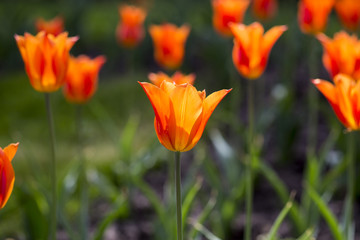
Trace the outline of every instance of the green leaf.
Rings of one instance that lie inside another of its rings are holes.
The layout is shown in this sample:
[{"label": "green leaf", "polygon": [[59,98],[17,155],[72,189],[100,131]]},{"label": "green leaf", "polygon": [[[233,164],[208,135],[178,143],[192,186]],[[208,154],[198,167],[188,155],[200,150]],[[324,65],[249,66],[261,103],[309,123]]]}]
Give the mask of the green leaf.
[{"label": "green leaf", "polygon": [[307,230],[298,238],[295,240],[315,240],[315,238],[313,236],[314,231],[313,229],[309,229]]},{"label": "green leaf", "polygon": [[202,185],[203,180],[201,179],[203,178],[198,178],[191,188],[188,192],[183,202],[182,209],[182,225],[184,229],[185,222],[191,207],[193,204],[195,197],[199,191]]},{"label": "green leaf", "polygon": [[271,228],[267,238],[267,240],[275,240],[276,238],[277,233],[279,228],[281,224],[285,218],[286,216],[289,212],[293,205],[293,197],[291,197],[291,198],[286,204],[276,219],[272,227]]},{"label": "green leaf", "polygon": [[220,238],[216,236],[212,233],[206,228],[201,224],[200,223],[195,221],[196,222],[191,222],[190,220],[190,224],[193,225],[194,228],[201,233],[209,240],[221,240]]},{"label": "green leaf", "polygon": [[344,237],[342,236],[340,226],[337,220],[331,211],[326,204],[322,199],[314,190],[310,185],[307,189],[308,189],[308,193],[310,197],[314,202],[320,211],[320,212],[327,223],[334,238],[334,239],[339,240],[344,240]]}]

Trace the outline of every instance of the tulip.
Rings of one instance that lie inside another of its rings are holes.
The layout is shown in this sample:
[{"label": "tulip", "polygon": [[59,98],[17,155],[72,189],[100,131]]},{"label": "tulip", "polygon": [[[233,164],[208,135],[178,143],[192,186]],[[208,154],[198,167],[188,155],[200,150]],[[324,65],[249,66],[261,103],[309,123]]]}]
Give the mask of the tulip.
[{"label": "tulip", "polygon": [[14,184],[15,179],[14,170],[11,164],[11,162],[16,153],[18,146],[19,143],[14,143],[16,144],[11,144],[4,148],[5,149],[0,148],[0,209],[2,209],[6,204],[12,192]]},{"label": "tulip", "polygon": [[360,24],[360,1],[358,0],[337,0],[335,4],[335,9],[339,18],[344,26],[349,29],[353,31],[357,30]]},{"label": "tulip", "polygon": [[271,50],[273,46],[277,40],[287,28],[286,26],[276,26],[272,28],[264,34],[264,30],[262,24],[255,22],[248,26],[241,24],[230,24],[230,27],[235,37],[234,41],[234,45],[232,55],[233,61],[235,66],[241,75],[249,79],[255,79],[259,77],[263,72],[267,64],[268,58]]},{"label": "tulip", "polygon": [[55,37],[53,34],[45,34],[45,32],[41,32],[34,36],[26,32],[23,36],[15,35],[15,38],[25,65],[26,72],[34,89],[40,92],[52,92],[58,90],[63,85],[68,67],[69,57],[69,51],[78,38],[74,37],[68,38],[68,33],[66,32],[62,33]]},{"label": "tulip", "polygon": [[82,55],[76,58],[72,57],[71,56],[69,66],[65,80],[63,91],[65,98],[70,102],[79,104],[87,102],[91,98],[95,92],[97,88],[98,76],[100,69],[107,59],[103,56],[99,56],[94,59],[91,59],[84,55]]},{"label": "tulip", "polygon": [[216,31],[220,34],[224,36],[233,36],[229,27],[229,23],[241,23],[249,4],[249,0],[212,0],[213,16],[213,25]]},{"label": "tulip", "polygon": [[51,34],[55,36],[56,36],[63,32],[64,30],[64,22],[63,18],[58,16],[49,21],[46,21],[42,18],[38,18],[35,23],[35,26],[37,30],[37,32],[45,31],[47,34]]},{"label": "tulip", "polygon": [[264,20],[266,20],[271,18],[276,14],[278,5],[277,0],[253,0],[252,6],[253,14],[258,18]]},{"label": "tulip", "polygon": [[186,83],[193,85],[196,76],[193,74],[185,75],[178,71],[174,73],[172,77],[171,77],[166,74],[162,72],[157,73],[150,73],[148,77],[153,84],[159,87],[161,86],[162,81],[174,82],[174,83],[178,85]]},{"label": "tulip", "polygon": [[143,24],[146,17],[146,12],[144,9],[137,7],[128,5],[124,5],[119,8],[120,21],[117,26],[116,31],[116,37],[119,44],[123,46],[128,48],[132,48],[138,45],[143,39],[145,35],[145,32]]},{"label": "tulip", "polygon": [[335,0],[323,0],[319,1],[309,0],[300,0],[298,8],[298,20],[300,27],[301,31],[307,34],[316,34],[321,32],[325,29],[327,21],[328,16],[330,13],[335,2]]},{"label": "tulip", "polygon": [[356,80],[360,78],[360,42],[355,35],[350,36],[346,32],[342,31],[335,34],[333,39],[328,38],[325,34],[319,34],[317,37],[323,46],[324,51],[323,58],[323,63],[332,78],[339,73],[343,73],[351,76],[356,79]]},{"label": "tulip", "polygon": [[151,36],[153,40],[154,48],[154,57],[158,64],[170,69],[174,69],[180,66],[183,60],[184,54],[185,43],[190,31],[190,26],[184,25],[178,28],[172,24],[166,23],[162,25],[154,25],[150,26],[149,31]]},{"label": "tulip", "polygon": [[217,105],[230,90],[223,90],[215,92],[207,97],[206,96],[205,90],[198,92],[195,87],[187,83],[179,85],[167,81],[163,81],[160,87],[146,82],[139,82],[147,95],[153,107],[155,114],[154,126],[160,143],[169,150],[177,152],[183,152],[191,150],[197,143],[201,137],[207,122]]},{"label": "tulip", "polygon": [[312,82],[318,89],[327,99],[341,123],[350,131],[353,130],[360,130],[360,81],[356,81],[349,76],[342,74],[337,74],[334,79],[334,84],[324,80],[318,79],[314,79]]}]

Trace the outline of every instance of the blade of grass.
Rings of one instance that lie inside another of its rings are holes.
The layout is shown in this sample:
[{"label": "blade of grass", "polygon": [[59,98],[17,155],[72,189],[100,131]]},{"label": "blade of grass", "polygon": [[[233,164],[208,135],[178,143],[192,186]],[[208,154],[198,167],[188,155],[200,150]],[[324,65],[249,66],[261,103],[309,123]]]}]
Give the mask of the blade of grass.
[{"label": "blade of grass", "polygon": [[[277,176],[276,172],[266,165],[263,161],[259,161],[259,169],[265,177],[273,187],[275,191],[278,195],[280,199],[283,203],[284,204],[287,202],[290,195],[285,185],[281,179]],[[305,224],[302,219],[302,216],[299,210],[299,206],[295,203],[293,203],[293,206],[290,211],[290,216],[294,224],[297,231],[297,232],[302,233],[305,229]]]},{"label": "blade of grass", "polygon": [[191,207],[197,194],[201,188],[203,180],[201,179],[203,178],[198,178],[192,188],[189,190],[184,199],[182,209],[182,225],[184,229],[185,222]]},{"label": "blade of grass", "polygon": [[328,207],[324,201],[322,199],[315,191],[310,185],[307,189],[309,195],[318,208],[324,219],[327,223],[330,230],[335,240],[342,240],[344,239],[342,234],[341,233],[340,225],[330,209]]},{"label": "blade of grass", "polygon": [[281,224],[282,223],[289,212],[293,205],[293,195],[291,195],[290,200],[286,203],[284,207],[276,219],[273,225],[270,230],[268,235],[267,240],[275,240],[276,238],[277,233]]},{"label": "blade of grass", "polygon": [[313,229],[309,229],[307,230],[298,238],[295,240],[315,240],[315,238],[313,236],[314,231]]},{"label": "blade of grass", "polygon": [[195,229],[201,233],[209,240],[221,240],[220,238],[216,236],[212,233],[206,228],[201,224],[200,223],[195,221],[189,220],[189,222]]},{"label": "blade of grass", "polygon": [[126,198],[122,197],[118,202],[114,208],[115,210],[110,212],[100,223],[94,235],[94,240],[99,240],[103,239],[103,235],[107,227],[119,217],[123,213],[123,209],[122,206],[126,200]]},{"label": "blade of grass", "polygon": [[325,192],[329,187],[331,185],[332,185],[335,180],[346,170],[348,163],[347,161],[342,160],[336,167],[332,169],[327,173],[323,179],[320,189],[321,189],[321,192]]},{"label": "blade of grass", "polygon": [[[214,207],[217,201],[217,193],[212,193],[210,198],[208,202],[200,214],[196,221],[197,222],[201,224],[203,224],[203,223],[210,214]],[[189,232],[188,239],[195,239],[195,237],[198,231],[197,229],[193,227]]]}]

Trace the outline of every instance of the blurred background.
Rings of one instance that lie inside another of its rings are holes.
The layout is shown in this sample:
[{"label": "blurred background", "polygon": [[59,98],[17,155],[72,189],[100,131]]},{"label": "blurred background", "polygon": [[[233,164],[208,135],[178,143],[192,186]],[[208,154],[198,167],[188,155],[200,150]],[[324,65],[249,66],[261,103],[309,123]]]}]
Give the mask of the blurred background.
[{"label": "blurred background", "polygon": [[[24,69],[24,65],[14,39],[14,34],[36,33],[34,23],[39,16],[49,20],[56,16],[63,16],[69,36],[80,36],[70,53],[75,56],[86,54],[92,57],[105,54],[107,61],[100,72],[98,89],[92,100],[83,107],[83,131],[82,142],[89,184],[89,234],[93,239],[170,239],[166,232],[171,226],[165,226],[160,216],[172,221],[175,216],[169,163],[174,157],[158,142],[153,126],[154,114],[150,103],[137,81],[147,81],[149,72],[165,71],[154,61],[152,41],[147,30],[144,40],[135,49],[125,49],[116,43],[115,30],[119,20],[118,5],[131,4],[144,7],[148,13],[145,22],[146,30],[152,24],[170,22],[179,26],[186,23],[192,28],[186,43],[185,58],[179,70],[187,74],[196,73],[195,87],[200,90],[206,89],[207,94],[226,88],[234,89],[219,105],[210,119],[202,138],[196,147],[182,156],[182,174],[184,199],[191,201],[185,232],[194,239],[214,239],[193,222],[195,218],[218,239],[242,239],[245,219],[244,206],[243,162],[246,151],[246,80],[239,75],[233,65],[231,55],[233,39],[220,37],[213,29],[211,2],[206,0],[148,0],[140,1],[72,0],[54,1],[0,0],[0,104],[2,112],[0,119],[0,146],[4,147],[11,142],[20,142],[19,150],[13,162],[16,176],[14,191],[6,207],[0,211],[0,239],[46,239],[48,231],[49,165],[49,146],[44,96],[32,89]],[[268,232],[287,200],[287,196],[281,193],[295,191],[295,202],[302,202],[304,184],[307,182],[306,157],[308,106],[308,94],[312,78],[330,79],[322,64],[322,48],[319,42],[301,32],[297,23],[297,0],[279,0],[279,9],[274,18],[263,23],[265,30],[275,25],[287,25],[288,29],[273,47],[266,70],[260,79],[255,80],[257,145],[260,169],[255,177],[253,228],[254,239]],[[79,239],[78,222],[80,205],[79,180],[75,115],[76,107],[66,102],[60,90],[52,94],[57,144],[57,162],[59,205],[57,239]],[[340,216],[345,193],[344,187],[345,177],[343,166],[336,175],[330,171],[340,165],[346,148],[343,129],[326,100],[320,96],[316,149],[324,163],[319,172],[323,178],[319,185],[320,192],[328,194],[328,205],[336,216]],[[306,228],[301,228],[291,213],[281,226],[277,236],[291,239],[300,236]],[[321,218],[316,216],[316,239],[332,239],[327,226]],[[343,27],[335,14],[331,12],[325,33],[331,37]],[[356,227],[360,230],[359,199],[354,211]],[[244,19],[246,25],[256,20],[249,8]],[[282,183],[270,182],[273,172]],[[262,163],[272,171],[266,172]],[[311,53],[318,57],[309,60]],[[360,187],[356,186],[357,200]],[[275,185],[286,188],[278,190]],[[356,232],[355,236],[358,240],[360,233]],[[195,195],[192,200],[189,192]]]}]

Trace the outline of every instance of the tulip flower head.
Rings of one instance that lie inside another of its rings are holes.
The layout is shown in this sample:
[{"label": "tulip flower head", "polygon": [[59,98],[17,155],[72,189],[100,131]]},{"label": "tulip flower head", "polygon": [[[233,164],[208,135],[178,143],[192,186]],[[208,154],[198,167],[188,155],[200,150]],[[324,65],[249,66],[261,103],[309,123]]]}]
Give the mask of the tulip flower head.
[{"label": "tulip flower head", "polygon": [[308,34],[316,34],[324,31],[327,21],[328,16],[334,6],[335,0],[322,0],[318,1],[310,0],[300,0],[298,8],[298,21],[302,32]]},{"label": "tulip flower head", "polygon": [[277,40],[287,28],[286,26],[276,26],[272,28],[264,34],[264,30],[262,24],[255,22],[248,26],[241,24],[229,24],[235,38],[234,39],[234,45],[232,55],[233,61],[235,66],[240,74],[245,77],[249,79],[255,79],[259,77],[264,71],[267,64],[268,58],[271,50],[273,46]]},{"label": "tulip flower head", "polygon": [[335,34],[333,39],[328,38],[325,34],[319,34],[317,37],[323,46],[324,51],[323,56],[323,64],[333,79],[337,74],[341,73],[349,75],[355,79],[360,79],[360,42],[355,35],[349,36],[344,30]]},{"label": "tulip flower head", "polygon": [[324,80],[318,79],[314,79],[312,82],[318,89],[327,99],[341,123],[350,131],[355,130],[360,130],[360,81],[356,81],[350,77],[346,75],[342,74],[337,74],[334,79],[334,84]]},{"label": "tulip flower head", "polygon": [[63,32],[64,30],[64,21],[62,17],[56,16],[58,17],[56,17],[49,21],[44,20],[43,18],[38,18],[35,23],[35,25],[37,32],[45,31],[47,34],[51,34],[55,36],[56,36]]},{"label": "tulip flower head", "polygon": [[148,76],[148,77],[153,84],[159,87],[161,86],[162,81],[166,80],[164,81],[172,82],[178,85],[186,83],[193,85],[196,76],[193,74],[185,75],[178,71],[174,73],[172,77],[171,77],[166,74],[162,72],[157,73],[150,73]]},{"label": "tulip flower head", "polygon": [[207,97],[205,91],[197,91],[195,87],[187,83],[178,85],[172,82],[163,81],[159,87],[147,82],[139,82],[147,95],[153,107],[155,114],[155,118],[154,125],[157,136],[161,144],[169,150],[179,152],[183,152],[191,150],[197,143],[201,137],[206,124],[212,113],[218,104],[230,90],[221,90],[213,93]]},{"label": "tulip flower head", "polygon": [[90,58],[84,55],[80,55],[78,58],[72,57],[71,56],[68,71],[66,77],[64,86],[63,91],[65,98],[71,103],[81,104],[86,102],[92,97],[95,92],[97,88],[98,76],[100,69],[107,59],[103,56],[99,56],[94,59],[90,59]]},{"label": "tulip flower head", "polygon": [[213,25],[216,31],[220,34],[224,36],[233,36],[229,27],[229,23],[241,23],[249,4],[249,0],[212,0],[213,16]]},{"label": "tulip flower head", "polygon": [[350,30],[355,31],[359,28],[360,22],[360,1],[358,0],[337,0],[335,4],[335,9],[339,18],[344,26]]},{"label": "tulip flower head", "polygon": [[278,5],[277,0],[253,0],[252,5],[253,14],[258,18],[262,20],[266,20],[271,18],[276,14]]},{"label": "tulip flower head", "polygon": [[119,7],[119,11],[120,21],[116,29],[116,37],[119,44],[123,46],[128,48],[132,48],[138,45],[143,39],[145,35],[145,32],[143,24],[145,20],[146,16],[146,11],[141,8],[129,5],[124,5]]},{"label": "tulip flower head", "polygon": [[0,148],[0,210],[4,207],[8,200],[12,192],[14,184],[15,178],[15,176],[13,168],[11,162],[16,153],[18,146],[19,143],[14,143],[16,144],[11,144],[4,148],[5,149]]},{"label": "tulip flower head", "polygon": [[68,67],[69,57],[69,52],[71,48],[77,40],[77,37],[68,38],[68,33],[66,32],[62,33],[57,36],[51,34],[47,34],[43,31],[34,36],[26,32],[23,36],[15,35],[16,41],[25,65],[25,69],[30,81],[30,82],[34,89],[40,92],[52,92],[58,90],[63,85]]},{"label": "tulip flower head", "polygon": [[171,69],[175,69],[181,65],[184,57],[185,47],[185,43],[188,36],[190,32],[190,27],[186,25],[181,26],[179,28],[172,24],[167,23],[160,25],[154,25],[150,26],[149,31],[153,41],[154,49],[154,57],[158,64],[166,68]]}]

